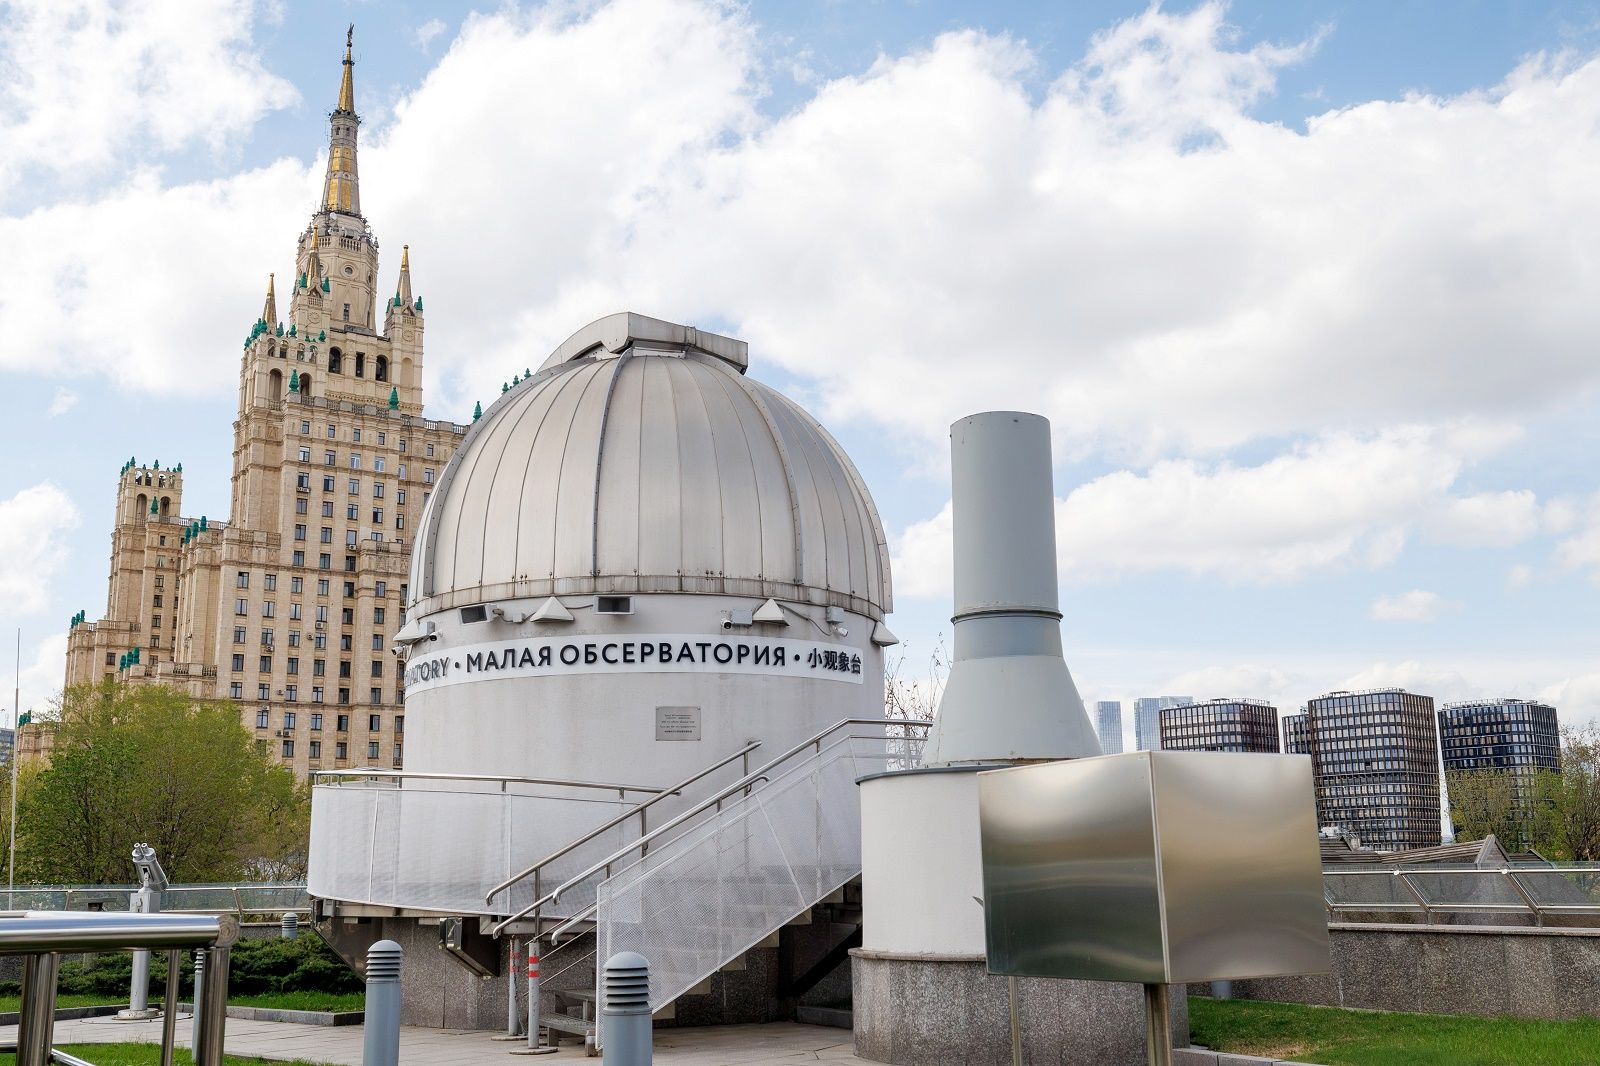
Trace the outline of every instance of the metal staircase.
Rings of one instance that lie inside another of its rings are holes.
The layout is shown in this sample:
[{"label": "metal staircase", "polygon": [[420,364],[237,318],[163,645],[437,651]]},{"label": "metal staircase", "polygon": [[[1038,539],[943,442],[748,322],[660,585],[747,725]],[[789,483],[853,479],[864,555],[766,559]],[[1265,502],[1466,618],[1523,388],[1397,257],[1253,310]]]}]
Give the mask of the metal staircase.
[{"label": "metal staircase", "polygon": [[[597,982],[601,962],[620,950],[638,951],[651,961],[650,1005],[658,1017],[721,970],[738,968],[744,955],[792,923],[808,921],[813,907],[834,899],[861,874],[858,780],[865,775],[916,764],[928,722],[847,718],[825,729],[543,893],[535,886],[532,902],[493,926],[494,934],[529,934],[540,947],[550,984],[567,969],[594,961]],[[543,1024],[554,1031],[583,1036],[592,1049],[601,1046],[593,1008],[598,993],[566,989],[551,993],[578,1013],[544,1013]],[[490,905],[528,881],[537,886],[549,868],[605,834],[611,826],[604,824],[489,891]],[[677,794],[731,761],[731,757],[640,806]]]}]

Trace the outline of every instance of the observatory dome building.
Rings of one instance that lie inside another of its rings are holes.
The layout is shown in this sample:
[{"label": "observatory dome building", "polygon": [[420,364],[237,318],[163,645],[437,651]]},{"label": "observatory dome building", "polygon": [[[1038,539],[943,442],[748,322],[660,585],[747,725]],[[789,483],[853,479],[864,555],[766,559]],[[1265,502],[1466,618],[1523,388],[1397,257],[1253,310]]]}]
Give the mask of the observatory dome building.
[{"label": "observatory dome building", "polygon": [[433,485],[415,534],[404,624],[391,640],[405,673],[406,768],[334,770],[314,786],[308,888],[317,901],[317,928],[351,961],[382,935],[404,944],[417,970],[405,1016],[415,1024],[482,1027],[516,1000],[517,948],[559,958],[563,991],[548,992],[548,1027],[596,1040],[593,1020],[556,1011],[597,979],[593,962],[621,949],[651,952],[653,1010],[699,998],[686,1019],[766,1021],[777,991],[770,968],[736,966],[748,951],[833,951],[831,911],[861,869],[855,779],[911,753],[917,730],[883,723],[883,647],[896,642],[883,622],[891,606],[890,562],[882,524],[859,474],[838,444],[801,407],[747,376],[748,347],[741,341],[625,312],[588,324],[481,414]]},{"label": "observatory dome building", "polygon": [[798,405],[749,377],[745,342],[625,312],[594,322],[568,339],[533,374],[504,393],[473,427],[434,488],[417,535],[409,587],[412,601],[399,643],[407,647],[408,769],[614,779],[620,765],[662,781],[695,770],[713,753],[755,736],[780,745],[845,717],[881,714],[881,647],[894,641],[882,623],[891,606],[890,565],[882,523],[861,477],[834,439]]}]

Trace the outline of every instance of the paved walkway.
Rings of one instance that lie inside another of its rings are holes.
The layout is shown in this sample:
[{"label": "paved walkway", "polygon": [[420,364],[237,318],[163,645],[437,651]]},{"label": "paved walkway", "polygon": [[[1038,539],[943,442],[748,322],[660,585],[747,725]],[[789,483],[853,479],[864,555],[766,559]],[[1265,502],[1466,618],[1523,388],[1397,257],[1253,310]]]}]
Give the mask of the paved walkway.
[{"label": "paved walkway", "polygon": [[[790,1023],[656,1030],[654,1060],[679,1066],[749,1066],[811,1062],[854,1064],[866,1062],[852,1055],[852,1037],[848,1030]],[[363,1031],[360,1026],[329,1027],[228,1019],[225,1049],[231,1054],[351,1066],[361,1065]],[[586,1059],[581,1046],[563,1047],[559,1054],[525,1058],[509,1056],[510,1043],[490,1040],[490,1033],[404,1027],[401,1034],[401,1063],[407,1066],[501,1066],[520,1061],[549,1063]],[[107,1018],[56,1022],[55,1043],[159,1042],[160,1022],[120,1022]],[[185,1015],[178,1024],[180,1042],[186,1047],[191,1024]],[[15,1040],[15,1027],[0,1027],[0,1043]]]}]

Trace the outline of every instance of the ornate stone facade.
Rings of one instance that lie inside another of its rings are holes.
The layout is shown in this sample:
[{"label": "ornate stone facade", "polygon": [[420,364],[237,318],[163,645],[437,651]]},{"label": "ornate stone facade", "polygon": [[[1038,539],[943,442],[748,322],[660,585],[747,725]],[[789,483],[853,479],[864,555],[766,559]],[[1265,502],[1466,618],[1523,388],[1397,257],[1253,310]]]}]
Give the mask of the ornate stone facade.
[{"label": "ornate stone facade", "polygon": [[400,662],[391,654],[390,637],[404,622],[411,537],[434,484],[468,427],[423,418],[424,307],[413,291],[407,250],[378,328],[379,247],[360,208],[352,56],[348,37],[338,106],[330,115],[330,152],[321,208],[298,238],[285,322],[279,318],[276,278],[269,278],[265,303],[243,346],[233,452],[231,514],[227,523],[182,514],[183,468],[128,462],[119,474],[106,617],[75,622],[69,636],[67,684],[113,677],[129,683],[169,683],[195,696],[232,700],[259,742],[298,773],[349,766],[399,766],[402,762],[404,715]]}]

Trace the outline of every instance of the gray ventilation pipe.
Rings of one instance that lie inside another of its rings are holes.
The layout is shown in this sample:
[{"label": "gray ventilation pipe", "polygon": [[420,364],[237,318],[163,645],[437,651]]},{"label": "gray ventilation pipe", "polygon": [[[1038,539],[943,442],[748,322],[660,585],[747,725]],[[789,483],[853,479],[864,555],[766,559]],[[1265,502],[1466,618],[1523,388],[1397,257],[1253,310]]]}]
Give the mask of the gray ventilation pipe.
[{"label": "gray ventilation pipe", "polygon": [[1025,412],[987,412],[962,418],[951,426],[954,565],[954,660],[923,757],[926,766],[1099,756],[1101,748],[1062,655],[1057,585],[1053,482],[1048,419]]}]

